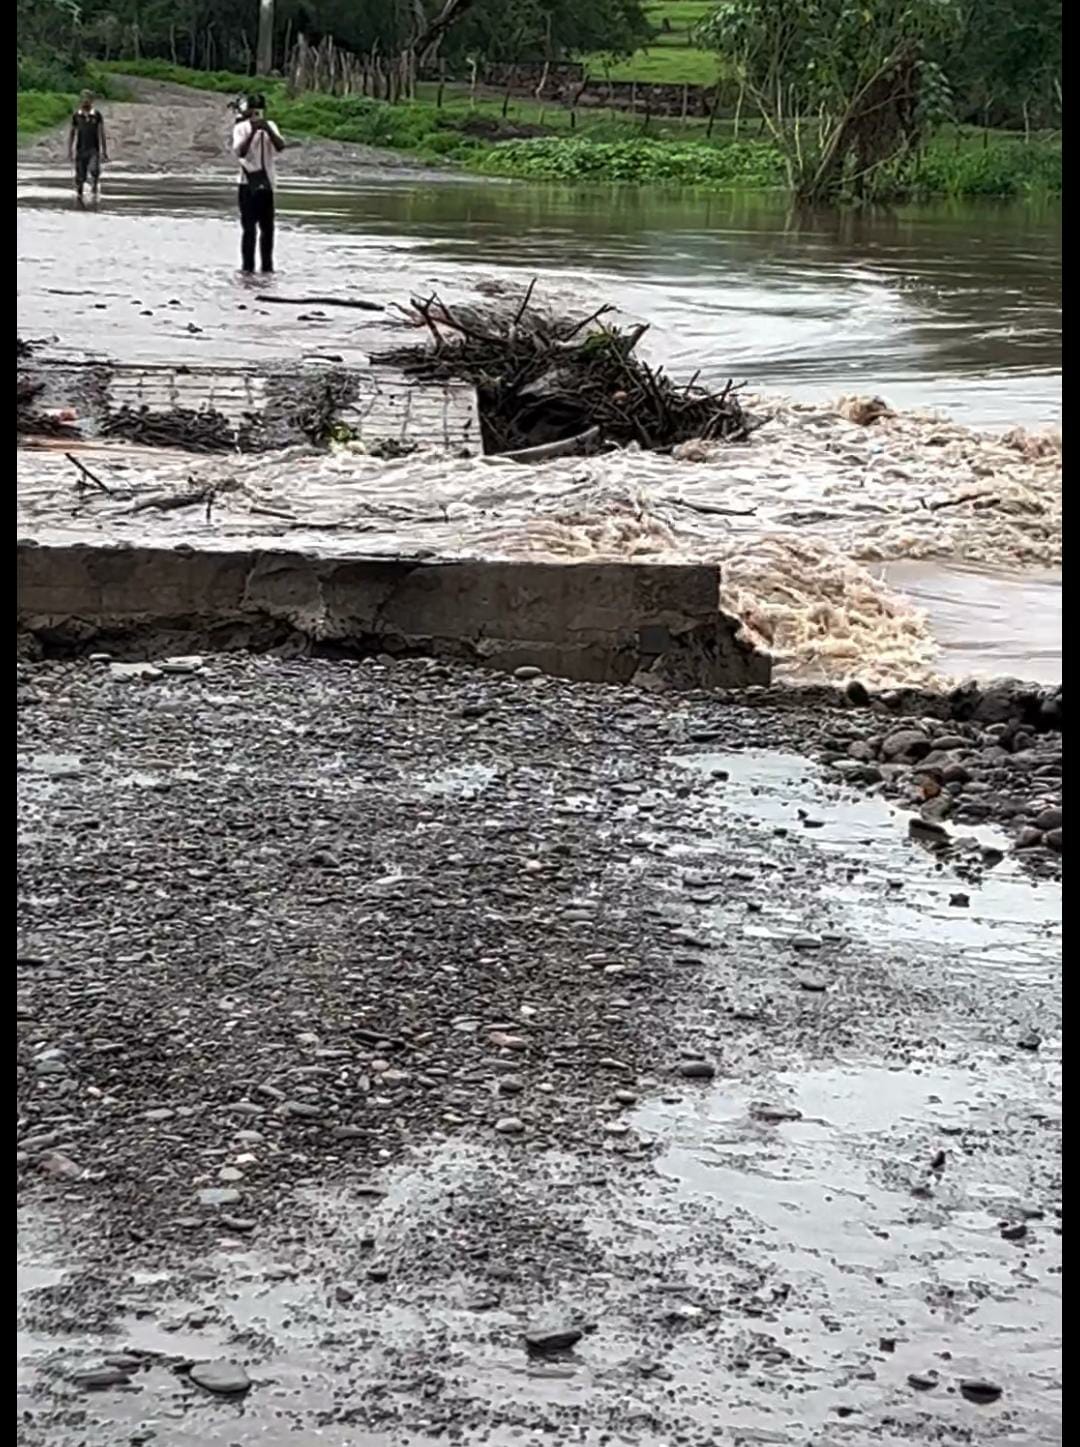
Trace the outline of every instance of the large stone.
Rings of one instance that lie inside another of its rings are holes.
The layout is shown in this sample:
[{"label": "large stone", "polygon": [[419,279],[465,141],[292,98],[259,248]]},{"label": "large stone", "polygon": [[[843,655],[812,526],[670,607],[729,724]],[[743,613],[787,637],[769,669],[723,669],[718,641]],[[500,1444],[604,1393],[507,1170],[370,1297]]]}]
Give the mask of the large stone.
[{"label": "large stone", "polygon": [[533,1353],[542,1353],[564,1351],[574,1346],[582,1337],[584,1329],[568,1324],[551,1324],[531,1327],[525,1332],[525,1343],[528,1350]]},{"label": "large stone", "polygon": [[1035,828],[1044,831],[1058,830],[1062,827],[1063,817],[1061,808],[1053,807],[1047,807],[1040,811],[1032,821]]},{"label": "large stone", "polygon": [[888,761],[907,760],[916,761],[925,757],[930,753],[931,745],[925,734],[919,729],[898,729],[887,735],[881,745],[881,756]]},{"label": "large stone", "polygon": [[226,1361],[195,1363],[190,1372],[191,1380],[207,1391],[221,1395],[237,1396],[246,1393],[253,1384],[242,1366]]}]

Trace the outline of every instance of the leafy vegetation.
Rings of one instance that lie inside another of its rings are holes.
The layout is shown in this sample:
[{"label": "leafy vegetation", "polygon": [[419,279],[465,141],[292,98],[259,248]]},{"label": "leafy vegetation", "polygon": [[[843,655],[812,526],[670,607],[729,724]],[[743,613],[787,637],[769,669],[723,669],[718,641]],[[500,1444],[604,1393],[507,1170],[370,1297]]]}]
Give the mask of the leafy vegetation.
[{"label": "leafy vegetation", "polygon": [[893,179],[893,194],[899,198],[953,197],[1018,199],[1060,196],[1062,192],[1062,151],[1059,142],[1043,139],[1025,141],[1018,137],[1010,138],[995,137],[984,145],[982,136],[974,137],[961,146],[943,140],[931,144]]},{"label": "leafy vegetation", "polygon": [[[239,95],[251,90],[254,82],[249,74],[226,70],[213,71],[193,69],[160,59],[143,59],[134,60],[118,60],[110,63],[109,70],[116,74],[156,80],[224,94]],[[266,94],[284,94],[283,82],[259,80],[259,88]],[[101,66],[92,67],[100,72]]]},{"label": "leafy vegetation", "polygon": [[762,143],[733,142],[723,145],[650,141],[598,142],[558,139],[507,141],[470,160],[471,167],[486,173],[571,182],[597,181],[721,189],[776,187],[784,182],[783,162],[774,148]]},{"label": "leafy vegetation", "polygon": [[55,91],[41,92],[40,91],[19,91],[17,99],[17,138],[26,139],[40,132],[52,129],[68,121],[76,101],[75,95]]},{"label": "leafy vegetation", "polygon": [[[51,56],[76,69],[84,56],[102,60],[154,58],[205,70],[252,71],[258,15],[257,0],[16,0],[19,56]],[[469,0],[440,41],[439,54],[453,65],[471,56],[480,61],[556,60],[592,51],[623,57],[648,44],[652,33],[643,0]],[[280,65],[289,41],[302,32],[313,42],[329,35],[345,49],[366,53],[376,47],[382,56],[396,55],[416,37],[419,26],[441,12],[446,0],[275,0],[272,57]]]},{"label": "leafy vegetation", "polygon": [[1060,0],[959,0],[960,24],[953,42],[940,61],[953,89],[955,112],[961,121],[1025,130],[1061,127],[1062,11]]},{"label": "leafy vegetation", "polygon": [[[709,121],[581,109],[576,114],[551,102],[473,95],[460,85],[421,82],[415,100],[392,105],[355,96],[288,95],[284,80],[265,75],[258,81],[286,130],[413,151],[489,173],[546,179],[749,189],[785,185],[809,200],[892,199],[906,195],[1021,195],[1061,191],[1059,127],[1061,123],[1061,0],[462,0],[459,20],[443,37],[439,54],[450,61],[586,59],[594,76],[711,85],[720,77],[735,113]],[[110,79],[117,71],[233,94],[251,87],[255,0],[17,0],[20,138],[63,122],[82,85],[119,98]],[[276,0],[275,55],[302,26],[312,41],[329,34],[344,46],[391,55],[443,8],[439,0]],[[975,145],[956,121],[1013,128],[1009,136],[987,130]],[[755,112],[758,138],[747,141],[747,122]]]},{"label": "leafy vegetation", "polygon": [[878,173],[897,164],[918,148],[932,126],[948,113],[948,87],[939,65],[929,57],[953,40],[961,22],[956,0],[722,0],[701,32],[732,63],[741,94],[756,108],[785,163],[791,190],[805,201],[832,201],[845,191],[872,196]]},{"label": "leafy vegetation", "polygon": [[[785,163],[779,151],[767,142],[605,142],[545,138],[515,141],[463,151],[456,146],[449,151],[454,160],[482,173],[570,183],[613,182],[718,190],[782,188],[785,181]],[[1016,198],[1060,195],[1062,187],[1061,146],[1044,140],[996,139],[984,147],[981,137],[941,138],[883,175],[880,195],[889,201],[947,196]]]}]

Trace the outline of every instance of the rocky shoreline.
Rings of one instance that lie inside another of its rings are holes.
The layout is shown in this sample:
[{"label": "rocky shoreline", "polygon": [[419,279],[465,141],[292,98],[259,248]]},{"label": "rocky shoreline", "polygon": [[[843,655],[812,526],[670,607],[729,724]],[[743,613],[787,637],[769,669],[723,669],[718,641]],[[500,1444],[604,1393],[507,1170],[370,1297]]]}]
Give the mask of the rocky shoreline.
[{"label": "rocky shoreline", "polygon": [[[780,686],[724,695],[725,702],[740,699],[753,706],[823,713],[813,726],[816,737],[813,756],[846,782],[879,793],[913,811],[926,826],[922,836],[948,847],[956,827],[991,823],[1007,831],[1029,866],[1055,873],[1062,850],[1062,687],[1043,688],[1006,678],[985,684],[966,684],[948,691],[908,689],[872,693],[857,681],[843,685]],[[988,846],[986,853],[991,860],[1001,852]]]},{"label": "rocky shoreline", "polygon": [[[863,1440],[939,1441],[942,1428],[987,1441],[1053,1433],[1044,1288],[1060,1252],[1060,1164],[1055,1129],[1058,1020],[1053,910],[1015,868],[910,836],[905,821],[834,765],[892,751],[898,720],[851,701],[825,713],[752,693],[738,701],[481,672],[438,662],[218,656],[137,664],[58,660],[19,664],[18,1164],[24,1287],[20,1441],[28,1447],[162,1440],[180,1446],[319,1432],[330,1445],[551,1440],[597,1444],[628,1432],[703,1447],[723,1424],[769,1429],[778,1443],[826,1442],[848,1417],[865,1426]],[[1023,1306],[1028,1355],[968,1314],[986,1296]],[[891,756],[924,767],[949,736],[902,724],[925,740]],[[899,1091],[904,1102],[864,1125],[850,1101]],[[957,932],[956,880],[978,901]],[[995,724],[949,724],[974,747]],[[947,1264],[961,1255],[975,1287],[952,1284]],[[838,1221],[830,1191],[860,1179]],[[937,1315],[948,1285],[964,1328]],[[940,917],[950,943],[919,931]],[[795,1194],[774,1222],[776,1190]]]}]

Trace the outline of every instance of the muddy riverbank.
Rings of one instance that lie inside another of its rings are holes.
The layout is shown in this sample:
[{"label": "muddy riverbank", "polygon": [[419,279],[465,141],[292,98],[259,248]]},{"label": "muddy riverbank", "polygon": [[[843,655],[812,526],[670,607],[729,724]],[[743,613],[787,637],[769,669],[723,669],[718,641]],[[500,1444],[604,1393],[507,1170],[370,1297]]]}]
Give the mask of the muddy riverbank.
[{"label": "muddy riverbank", "polygon": [[1028,879],[1014,861],[952,857],[911,836],[908,819],[805,759],[835,724],[786,708],[477,674],[442,665],[237,657],[148,671],[86,662],[25,666],[21,676],[19,953],[20,1440],[28,1444],[322,1440],[334,1444],[660,1440],[687,1443],[1053,1442],[1060,1439],[1059,892]]}]

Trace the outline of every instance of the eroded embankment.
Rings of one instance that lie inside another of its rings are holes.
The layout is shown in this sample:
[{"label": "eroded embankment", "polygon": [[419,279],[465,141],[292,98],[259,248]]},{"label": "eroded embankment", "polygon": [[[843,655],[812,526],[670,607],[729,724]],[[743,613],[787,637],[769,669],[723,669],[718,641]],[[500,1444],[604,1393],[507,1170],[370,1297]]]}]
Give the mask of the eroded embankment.
[{"label": "eroded embankment", "polygon": [[[76,470],[57,454],[19,453],[19,536],[49,544],[109,540],[156,547],[237,545],[331,553],[350,548],[370,555],[720,564],[722,607],[740,620],[749,642],[771,653],[782,676],[859,677],[870,683],[926,682],[943,668],[939,647],[925,614],[882,577],[888,562],[915,558],[982,569],[972,583],[986,600],[996,570],[1015,576],[1061,563],[1061,441],[1018,433],[997,437],[919,416],[879,416],[868,426],[851,420],[848,404],[833,408],[778,407],[773,420],[742,445],[687,444],[674,458],[627,451],[533,466],[425,452],[388,462],[351,447],[325,455],[206,459],[144,453],[95,457],[92,464],[113,495],[80,485]],[[184,500],[189,506],[153,507],[150,498]]]}]

